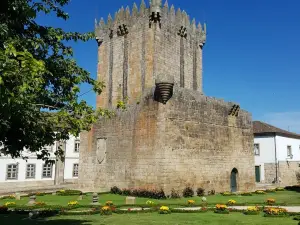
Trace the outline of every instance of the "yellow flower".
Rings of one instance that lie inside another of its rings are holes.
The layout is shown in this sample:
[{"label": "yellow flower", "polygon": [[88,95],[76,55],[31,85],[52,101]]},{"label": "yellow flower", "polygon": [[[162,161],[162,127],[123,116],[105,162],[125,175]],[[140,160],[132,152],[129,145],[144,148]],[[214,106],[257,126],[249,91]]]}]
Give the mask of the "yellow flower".
[{"label": "yellow flower", "polygon": [[111,201],[106,201],[106,205],[109,206],[113,205],[113,202]]},{"label": "yellow flower", "polygon": [[223,210],[227,209],[227,206],[222,204],[217,204],[216,207],[216,209]]},{"label": "yellow flower", "polygon": [[194,200],[188,200],[188,204],[192,205],[196,203],[195,202]]},{"label": "yellow flower", "polygon": [[169,207],[165,206],[161,206],[160,209],[162,211],[169,211]]},{"label": "yellow flower", "polygon": [[255,206],[251,206],[247,208],[247,211],[259,211],[259,208]]},{"label": "yellow flower", "polygon": [[269,198],[268,200],[267,198],[267,203],[275,203],[275,199],[271,198]]},{"label": "yellow flower", "polygon": [[236,204],[236,201],[231,199],[228,201],[228,205],[229,204],[233,205]]},{"label": "yellow flower", "polygon": [[5,205],[6,207],[11,206],[15,206],[17,204],[14,202],[6,202]]},{"label": "yellow flower", "polygon": [[152,201],[149,200],[145,203],[148,205],[153,205],[156,204]]},{"label": "yellow flower", "polygon": [[78,202],[76,201],[72,201],[68,203],[68,206],[71,206],[78,205]]},{"label": "yellow flower", "polygon": [[104,206],[100,209],[104,211],[110,210],[110,207],[108,206]]}]

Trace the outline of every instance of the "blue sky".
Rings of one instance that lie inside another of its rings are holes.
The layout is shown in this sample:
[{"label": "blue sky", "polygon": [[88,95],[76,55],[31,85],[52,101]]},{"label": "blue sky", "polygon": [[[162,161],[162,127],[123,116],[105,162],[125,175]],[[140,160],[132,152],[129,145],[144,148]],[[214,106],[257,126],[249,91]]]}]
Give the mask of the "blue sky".
[{"label": "blue sky", "polygon": [[[184,0],[168,0],[169,5],[174,4],[176,8],[184,9],[190,16],[198,21],[207,23],[207,43],[204,48],[203,57],[204,78],[203,82],[205,94],[230,101],[238,102],[242,108],[252,113],[253,120],[261,120],[291,131],[300,133],[300,106],[299,102],[300,92],[299,86],[300,82],[300,0],[294,0]],[[102,0],[72,0],[65,10],[71,15],[67,23],[50,16],[43,16],[39,21],[43,24],[63,28],[68,31],[86,32],[94,30],[94,19],[107,18],[108,13],[114,14],[123,4],[124,8],[128,5],[132,8],[134,0],[112,0],[108,1]],[[97,52],[97,45],[95,41],[84,43],[78,43],[73,45],[75,52],[75,58],[79,64],[90,72],[92,77],[96,77]],[[83,96],[90,104],[95,105],[95,95],[91,92]],[[88,86],[83,86],[82,92],[89,90]],[[147,6],[150,1],[146,0]]]}]

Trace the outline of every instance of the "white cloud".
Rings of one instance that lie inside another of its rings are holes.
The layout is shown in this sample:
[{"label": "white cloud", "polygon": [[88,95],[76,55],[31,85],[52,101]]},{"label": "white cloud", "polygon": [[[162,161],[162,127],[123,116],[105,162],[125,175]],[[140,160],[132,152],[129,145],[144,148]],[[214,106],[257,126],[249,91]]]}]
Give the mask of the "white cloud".
[{"label": "white cloud", "polygon": [[300,112],[279,112],[275,113],[268,113],[266,114],[262,117],[262,121],[274,126],[285,130],[289,130],[291,132],[299,133],[300,135]]}]

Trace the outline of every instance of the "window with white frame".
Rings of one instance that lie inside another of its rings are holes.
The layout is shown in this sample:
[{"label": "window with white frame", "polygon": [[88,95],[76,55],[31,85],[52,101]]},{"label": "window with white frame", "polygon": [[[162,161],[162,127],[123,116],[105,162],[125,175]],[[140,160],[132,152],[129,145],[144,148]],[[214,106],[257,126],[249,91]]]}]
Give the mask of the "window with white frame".
[{"label": "window with white frame", "polygon": [[287,157],[291,157],[290,158],[293,156],[292,153],[292,147],[288,145],[287,148]]},{"label": "window with white frame", "polygon": [[43,166],[42,177],[45,178],[52,178],[52,171],[53,165],[49,164],[44,164]]},{"label": "window with white frame", "polygon": [[8,166],[7,164],[7,168],[6,179],[9,180],[17,180],[18,178],[18,164],[9,164]]},{"label": "window with white frame", "polygon": [[29,179],[34,179],[35,177],[36,169],[36,165],[34,164],[27,164],[26,169],[26,178]]},{"label": "window with white frame", "polygon": [[73,177],[78,177],[78,174],[79,164],[73,164]]},{"label": "window with white frame", "polygon": [[75,153],[79,152],[80,145],[80,141],[81,140],[77,139],[76,138],[74,148],[74,152],[77,152]]},{"label": "window with white frame", "polygon": [[256,156],[259,156],[260,154],[260,148],[259,144],[254,144],[254,152]]}]

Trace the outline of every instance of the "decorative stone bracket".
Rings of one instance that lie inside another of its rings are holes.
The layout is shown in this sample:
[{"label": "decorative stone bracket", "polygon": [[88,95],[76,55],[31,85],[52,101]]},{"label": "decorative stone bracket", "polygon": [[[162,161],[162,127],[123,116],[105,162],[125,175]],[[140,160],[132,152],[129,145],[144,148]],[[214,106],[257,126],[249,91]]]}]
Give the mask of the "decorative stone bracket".
[{"label": "decorative stone bracket", "polygon": [[160,77],[159,75],[155,82],[156,86],[154,96],[154,100],[160,102],[164,104],[166,104],[171,97],[173,96],[174,78],[161,75]]}]

